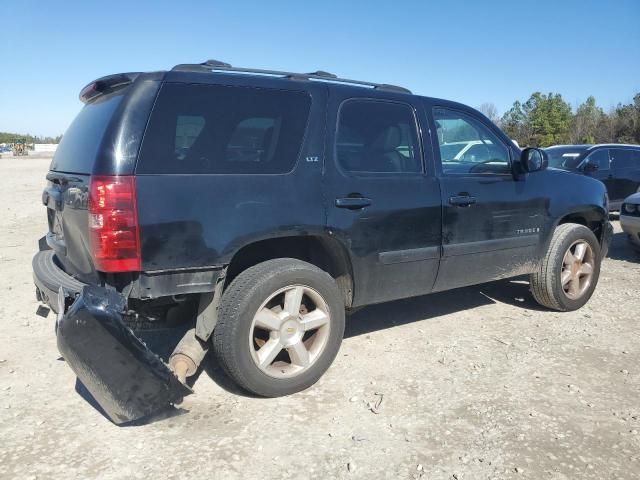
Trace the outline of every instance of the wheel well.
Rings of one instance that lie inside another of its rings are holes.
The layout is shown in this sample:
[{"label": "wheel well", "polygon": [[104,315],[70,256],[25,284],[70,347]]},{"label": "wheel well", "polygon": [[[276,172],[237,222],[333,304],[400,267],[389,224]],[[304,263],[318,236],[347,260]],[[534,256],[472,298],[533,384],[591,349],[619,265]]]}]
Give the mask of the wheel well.
[{"label": "wheel well", "polygon": [[588,212],[576,213],[570,214],[562,218],[558,224],[559,225],[569,223],[579,224],[585,226],[591,230],[599,241],[602,242],[603,224],[604,220],[595,214]]},{"label": "wheel well", "polygon": [[349,257],[344,247],[335,239],[316,236],[295,236],[293,237],[283,237],[258,241],[245,246],[235,253],[228,267],[226,285],[230,284],[236,276],[248,268],[265,261],[277,258],[294,258],[305,261],[314,265],[330,274],[335,280],[344,297],[345,304],[348,308],[352,304],[353,294],[353,276]]}]

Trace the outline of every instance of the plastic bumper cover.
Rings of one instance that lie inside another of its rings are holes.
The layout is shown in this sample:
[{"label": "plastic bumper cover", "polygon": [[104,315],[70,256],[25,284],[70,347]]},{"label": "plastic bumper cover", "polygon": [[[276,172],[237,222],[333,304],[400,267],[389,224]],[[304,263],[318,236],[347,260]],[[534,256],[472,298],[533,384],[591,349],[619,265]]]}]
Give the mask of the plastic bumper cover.
[{"label": "plastic bumper cover", "polygon": [[75,295],[79,294],[85,284],[77,280],[69,275],[61,269],[57,262],[54,251],[50,250],[45,250],[37,252],[32,261],[33,277],[37,290],[37,296],[39,300],[47,304],[54,312],[58,313],[58,292],[60,287],[70,294]]},{"label": "plastic bumper cover", "polygon": [[635,246],[640,247],[640,217],[628,215],[620,215],[620,223],[623,230],[627,235],[630,242],[634,244]]},{"label": "plastic bumper cover", "polygon": [[70,301],[69,294],[61,289],[59,295],[59,311],[56,326],[57,343],[60,353],[109,418],[117,425],[139,419],[168,406],[181,401],[183,397],[192,393],[191,389],[180,382],[163,361],[146,347],[122,321],[126,300],[118,292],[100,287],[86,285],[65,313],[61,313]]}]

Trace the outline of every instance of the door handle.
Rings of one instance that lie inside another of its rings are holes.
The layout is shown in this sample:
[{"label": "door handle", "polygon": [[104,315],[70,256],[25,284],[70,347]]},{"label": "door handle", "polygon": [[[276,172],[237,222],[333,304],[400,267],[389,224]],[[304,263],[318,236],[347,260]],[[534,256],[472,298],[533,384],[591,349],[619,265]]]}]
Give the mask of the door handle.
[{"label": "door handle", "polygon": [[338,198],[334,201],[337,208],[343,208],[353,210],[361,209],[368,206],[372,205],[372,200],[368,198],[362,197],[346,197],[342,198]]},{"label": "door handle", "polygon": [[450,196],[449,201],[450,205],[454,206],[467,207],[476,203],[476,198],[468,195],[460,195],[458,196]]}]

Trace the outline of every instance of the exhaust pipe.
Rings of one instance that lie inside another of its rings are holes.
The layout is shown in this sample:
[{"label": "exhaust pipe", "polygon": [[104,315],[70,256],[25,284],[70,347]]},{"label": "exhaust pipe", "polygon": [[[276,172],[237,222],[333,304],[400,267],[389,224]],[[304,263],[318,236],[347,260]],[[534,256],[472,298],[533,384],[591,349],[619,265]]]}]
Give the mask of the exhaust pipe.
[{"label": "exhaust pipe", "polygon": [[169,367],[183,384],[186,384],[186,378],[195,374],[200,364],[208,351],[209,343],[203,341],[196,337],[195,327],[187,331],[174,350],[169,359]]}]

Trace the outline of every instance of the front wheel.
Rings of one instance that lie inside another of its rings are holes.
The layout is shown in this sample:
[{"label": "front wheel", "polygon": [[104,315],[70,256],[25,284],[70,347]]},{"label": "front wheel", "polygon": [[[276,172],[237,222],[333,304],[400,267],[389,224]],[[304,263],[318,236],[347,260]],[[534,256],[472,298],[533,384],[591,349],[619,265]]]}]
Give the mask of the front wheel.
[{"label": "front wheel", "polygon": [[295,259],[276,259],[264,262],[250,268],[238,275],[225,291],[221,300],[218,322],[213,335],[214,350],[219,361],[228,375],[246,390],[262,396],[273,397],[291,394],[307,388],[315,383],[329,367],[337,354],[344,332],[345,316],[344,303],[334,279],[325,272],[311,264]]},{"label": "front wheel", "polygon": [[551,240],[548,251],[540,264],[539,270],[530,275],[530,287],[534,298],[540,305],[559,311],[572,311],[580,308],[589,300],[595,289],[599,276],[601,260],[599,243],[591,230],[582,225],[567,223],[557,227]]}]

